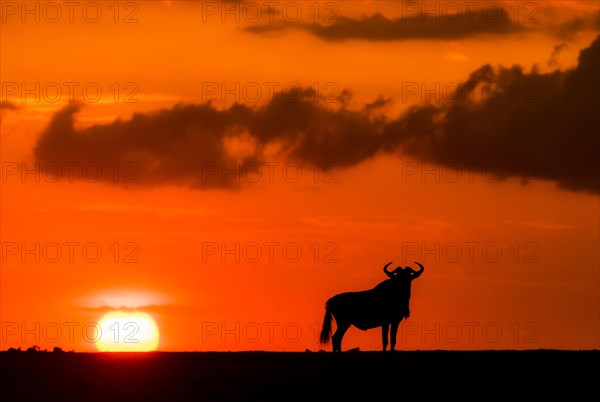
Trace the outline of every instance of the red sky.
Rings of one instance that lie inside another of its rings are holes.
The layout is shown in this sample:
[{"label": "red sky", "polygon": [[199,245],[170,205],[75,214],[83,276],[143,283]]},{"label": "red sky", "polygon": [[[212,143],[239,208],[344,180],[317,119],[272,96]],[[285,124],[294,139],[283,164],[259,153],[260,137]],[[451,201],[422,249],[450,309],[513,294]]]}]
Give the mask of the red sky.
[{"label": "red sky", "polygon": [[[119,14],[105,2],[82,2],[69,21],[69,10],[62,4],[3,2],[0,44],[2,190],[1,194],[0,349],[31,346],[95,352],[90,327],[106,312],[125,309],[146,312],[154,318],[160,331],[159,350],[317,350],[316,332],[323,319],[325,301],[336,293],[369,289],[386,278],[381,269],[389,260],[403,266],[423,263],[426,271],[412,286],[411,317],[400,325],[399,349],[591,349],[600,347],[599,206],[597,151],[599,126],[590,118],[598,108],[598,2],[522,2],[483,2],[473,9],[452,10],[442,2],[414,3],[430,14],[424,18],[395,2],[282,2],[270,22],[267,11],[254,23],[255,3],[117,1]],[[380,349],[380,331],[349,329],[343,348]],[[481,80],[465,104],[449,94],[468,80]],[[295,89],[312,87],[316,93],[299,100]],[[80,109],[68,111],[71,91]],[[501,101],[493,97],[496,89],[503,89]],[[224,178],[213,169],[227,167]]]}]

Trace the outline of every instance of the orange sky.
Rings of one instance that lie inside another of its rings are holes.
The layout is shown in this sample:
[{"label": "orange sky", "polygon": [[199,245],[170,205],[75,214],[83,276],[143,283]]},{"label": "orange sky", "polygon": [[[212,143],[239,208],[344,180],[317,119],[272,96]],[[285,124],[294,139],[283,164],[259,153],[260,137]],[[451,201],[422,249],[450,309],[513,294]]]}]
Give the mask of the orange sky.
[{"label": "orange sky", "polygon": [[[269,89],[315,86],[320,95],[334,100],[325,106],[339,109],[342,90],[353,93],[345,108],[357,110],[381,96],[393,102],[378,112],[391,120],[424,103],[422,88],[436,88],[443,103],[444,90],[462,82],[482,66],[522,66],[524,73],[548,74],[577,68],[579,54],[598,36],[598,24],[562,32],[560,23],[598,18],[598,2],[539,2],[508,17],[527,30],[511,33],[473,33],[457,38],[436,37],[348,38],[334,41],[309,30],[315,18],[313,2],[281,2],[304,12],[297,24],[276,13],[272,22],[251,23],[243,2],[222,22],[220,2],[119,2],[118,17],[106,2],[92,2],[103,14],[95,24],[76,9],[70,23],[67,10],[53,23],[54,11],[37,2],[27,3],[34,14],[24,14],[19,2],[2,2],[0,72],[2,108],[1,137],[2,183],[1,200],[0,349],[31,346],[96,351],[85,330],[106,312],[125,308],[150,313],[160,329],[159,351],[250,350],[298,351],[319,349],[316,332],[323,318],[325,300],[336,293],[368,289],[383,280],[382,266],[390,260],[401,266],[421,261],[427,270],[412,286],[411,317],[400,325],[398,349],[588,349],[600,347],[599,201],[597,192],[558,187],[552,177],[530,177],[525,185],[511,175],[505,180],[450,167],[401,150],[375,153],[355,163],[339,164],[336,153],[329,154],[332,172],[315,171],[315,161],[288,158],[274,151],[262,160],[260,177],[252,169],[239,177],[239,187],[189,187],[169,176],[158,182],[136,163],[119,165],[119,174],[89,160],[60,160],[60,150],[35,173],[35,148],[54,114],[69,103],[69,87],[81,105],[74,128],[82,130],[178,104],[201,104],[212,97],[215,110],[227,110],[236,100],[254,110],[270,103]],[[348,22],[379,14],[390,21],[408,14],[394,2],[351,1],[319,3],[319,24],[329,11]],[[379,350],[382,337],[377,329],[364,332],[352,327],[344,338],[344,349]],[[227,150],[238,158],[255,140],[226,136]],[[546,159],[533,157],[524,162],[546,167]],[[94,180],[97,165],[108,180]],[[351,136],[340,139],[340,149],[353,141]],[[97,101],[91,101],[98,86],[104,95]],[[490,8],[511,3],[481,2]],[[78,179],[69,180],[69,162]],[[431,33],[441,28],[433,24],[426,27]],[[447,18],[440,2],[438,16]],[[261,25],[263,33],[246,29]],[[54,180],[58,166],[63,180]],[[251,95],[259,87],[262,96]]]}]

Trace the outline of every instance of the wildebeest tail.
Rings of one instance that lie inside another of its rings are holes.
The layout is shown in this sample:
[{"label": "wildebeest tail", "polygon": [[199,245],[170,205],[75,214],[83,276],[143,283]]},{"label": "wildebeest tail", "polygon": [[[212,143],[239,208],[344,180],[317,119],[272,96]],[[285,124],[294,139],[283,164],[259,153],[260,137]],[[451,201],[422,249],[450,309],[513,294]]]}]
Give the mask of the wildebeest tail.
[{"label": "wildebeest tail", "polygon": [[332,325],[332,321],[333,317],[328,305],[326,303],[326,309],[322,328],[319,339],[320,339],[320,344],[324,345],[328,343],[330,341],[331,335]]}]

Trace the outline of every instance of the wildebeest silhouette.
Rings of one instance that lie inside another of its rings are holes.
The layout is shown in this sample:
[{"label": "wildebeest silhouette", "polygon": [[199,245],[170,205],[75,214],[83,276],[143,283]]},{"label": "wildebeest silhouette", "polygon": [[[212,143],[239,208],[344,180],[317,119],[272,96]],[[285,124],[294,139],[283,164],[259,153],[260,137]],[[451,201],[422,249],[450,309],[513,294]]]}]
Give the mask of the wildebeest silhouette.
[{"label": "wildebeest silhouette", "polygon": [[[333,352],[341,352],[342,337],[351,325],[363,330],[379,327],[382,327],[382,335],[383,351],[386,351],[388,343],[388,334],[391,325],[390,350],[394,350],[396,342],[396,337],[399,325],[402,320],[410,316],[409,304],[411,293],[411,282],[423,273],[424,267],[420,263],[414,262],[421,268],[418,272],[408,266],[404,268],[398,267],[392,271],[387,270],[392,261],[384,266],[384,272],[389,278],[371,289],[357,292],[348,292],[335,295],[326,302],[326,310],[322,330],[320,334],[320,344],[327,344],[331,337]],[[335,319],[337,328],[332,337],[332,319]]]}]

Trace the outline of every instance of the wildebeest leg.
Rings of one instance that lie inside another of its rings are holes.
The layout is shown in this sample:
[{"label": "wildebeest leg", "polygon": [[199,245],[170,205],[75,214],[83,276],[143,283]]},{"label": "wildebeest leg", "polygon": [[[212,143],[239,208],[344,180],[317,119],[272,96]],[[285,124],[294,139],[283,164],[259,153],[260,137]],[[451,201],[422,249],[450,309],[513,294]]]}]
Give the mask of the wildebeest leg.
[{"label": "wildebeest leg", "polygon": [[400,322],[401,321],[395,321],[391,323],[391,331],[390,338],[391,346],[390,350],[393,351],[395,350],[396,340],[397,333]]},{"label": "wildebeest leg", "polygon": [[388,342],[388,336],[389,328],[389,324],[386,323],[382,325],[382,338],[383,352],[385,352],[387,348]]},{"label": "wildebeest leg", "polygon": [[351,324],[344,322],[339,322],[338,320],[337,324],[337,328],[335,332],[332,337],[333,352],[341,352],[341,345],[342,339],[346,331],[347,331]]}]

